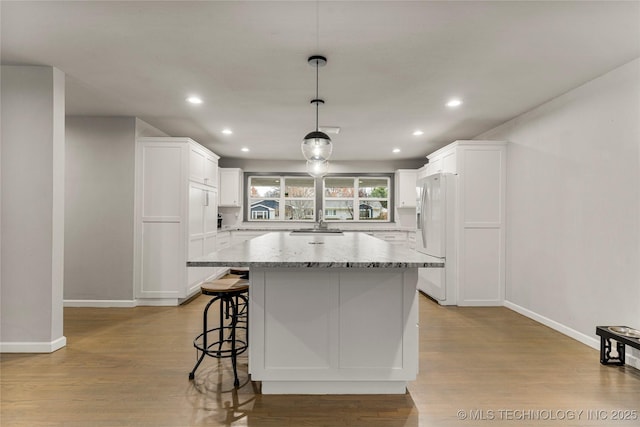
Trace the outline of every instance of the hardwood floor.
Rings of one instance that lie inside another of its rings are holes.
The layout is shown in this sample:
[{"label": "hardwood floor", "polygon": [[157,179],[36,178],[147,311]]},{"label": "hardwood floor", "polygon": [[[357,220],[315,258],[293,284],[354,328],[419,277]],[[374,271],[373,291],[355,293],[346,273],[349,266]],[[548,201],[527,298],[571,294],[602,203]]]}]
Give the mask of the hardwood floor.
[{"label": "hardwood floor", "polygon": [[[430,426],[640,426],[640,371],[630,367],[605,367],[600,365],[598,352],[505,308],[471,308],[441,307],[422,295],[420,301],[420,373],[404,396],[264,396],[259,394],[259,383],[248,382],[246,357],[240,359],[241,388],[235,392],[230,362],[206,358],[192,383],[187,376],[196,360],[192,340],[199,332],[202,309],[208,298],[202,296],[181,307],[139,307],[131,309],[65,308],[66,347],[52,354],[2,354],[0,367],[1,389],[0,425],[4,427],[23,426],[108,427],[115,426],[348,426],[399,427]],[[611,418],[617,415],[633,418],[622,422]]]}]

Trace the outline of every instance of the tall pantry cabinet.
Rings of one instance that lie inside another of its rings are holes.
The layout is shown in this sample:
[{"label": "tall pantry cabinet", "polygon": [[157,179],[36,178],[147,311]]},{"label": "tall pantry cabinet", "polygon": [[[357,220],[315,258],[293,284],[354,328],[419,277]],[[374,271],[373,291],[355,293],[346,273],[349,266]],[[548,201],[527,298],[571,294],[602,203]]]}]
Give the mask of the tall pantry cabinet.
[{"label": "tall pantry cabinet", "polygon": [[134,293],[139,305],[176,305],[199,291],[201,282],[218,275],[219,268],[186,268],[186,260],[208,254],[216,250],[217,220],[217,196],[218,156],[189,138],[161,137],[147,137],[136,140],[135,196]]},{"label": "tall pantry cabinet", "polygon": [[453,230],[454,256],[444,262],[452,262],[451,277],[446,277],[447,303],[463,306],[503,306],[505,287],[505,236],[506,158],[507,142],[501,141],[467,140],[469,141],[456,141],[427,156],[429,161],[426,167],[418,170],[418,178],[439,173],[451,173],[457,175],[457,187],[453,217],[454,225]]}]

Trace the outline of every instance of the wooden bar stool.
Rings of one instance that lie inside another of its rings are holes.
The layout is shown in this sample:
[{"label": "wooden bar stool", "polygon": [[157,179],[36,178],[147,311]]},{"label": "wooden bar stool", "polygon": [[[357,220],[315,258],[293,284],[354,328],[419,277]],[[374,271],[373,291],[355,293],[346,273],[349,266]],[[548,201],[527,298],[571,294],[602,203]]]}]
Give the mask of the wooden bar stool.
[{"label": "wooden bar stool", "polygon": [[229,273],[229,274],[241,276],[244,279],[249,279],[249,271],[250,271],[249,267],[231,267]]},{"label": "wooden bar stool", "polygon": [[[194,346],[200,355],[193,369],[189,374],[189,379],[193,380],[197,369],[206,356],[217,358],[231,358],[234,374],[234,386],[238,388],[239,384],[237,372],[237,356],[245,352],[248,347],[248,314],[246,310],[248,306],[248,295],[249,281],[229,274],[221,279],[203,283],[201,287],[202,294],[214,297],[206,304],[203,315],[203,332],[194,339]],[[219,321],[217,327],[208,328],[208,311],[215,301],[219,301]],[[244,339],[238,338],[238,330],[244,330]]]},{"label": "wooden bar stool", "polygon": [[[229,271],[228,276],[236,276],[246,280],[250,280],[250,267],[239,267],[231,267]],[[245,304],[240,304],[240,308],[239,312],[245,315],[248,313],[248,306]]]}]

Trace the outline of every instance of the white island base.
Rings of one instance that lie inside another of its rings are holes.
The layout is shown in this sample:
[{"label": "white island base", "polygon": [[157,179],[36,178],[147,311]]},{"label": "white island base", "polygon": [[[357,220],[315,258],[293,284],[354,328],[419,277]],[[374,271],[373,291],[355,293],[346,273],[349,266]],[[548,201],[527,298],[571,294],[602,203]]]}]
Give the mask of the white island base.
[{"label": "white island base", "polygon": [[252,380],[262,381],[262,394],[405,394],[407,382],[415,379],[418,369],[418,337],[417,268],[341,268],[305,267],[263,268],[251,267],[249,353],[249,368]]}]

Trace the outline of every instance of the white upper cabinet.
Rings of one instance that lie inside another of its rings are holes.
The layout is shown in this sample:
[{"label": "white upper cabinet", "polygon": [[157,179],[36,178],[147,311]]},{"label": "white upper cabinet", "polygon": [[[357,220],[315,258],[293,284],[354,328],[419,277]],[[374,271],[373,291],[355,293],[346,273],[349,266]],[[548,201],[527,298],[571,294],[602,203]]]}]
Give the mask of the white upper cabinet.
[{"label": "white upper cabinet", "polygon": [[395,172],[395,204],[396,208],[415,208],[417,204],[417,194],[416,190],[417,170],[400,169]]},{"label": "white upper cabinet", "polygon": [[228,207],[238,207],[242,206],[242,187],[243,171],[238,168],[219,168],[219,206]]},{"label": "white upper cabinet", "polygon": [[426,176],[428,176],[439,173],[457,173],[457,152],[454,146],[449,145],[435,152],[428,156],[429,162],[426,166]]},{"label": "white upper cabinet", "polygon": [[427,176],[442,172],[442,158],[440,157],[434,157],[429,159],[429,163],[427,165]]},{"label": "white upper cabinet", "polygon": [[416,180],[423,178],[429,175],[429,166],[430,165],[426,164],[424,166],[416,170],[417,173]]},{"label": "white upper cabinet", "polygon": [[189,140],[190,142],[189,147],[190,151],[189,158],[189,168],[190,172],[189,179],[194,182],[200,183],[208,186],[215,187],[217,186],[218,168],[218,161],[219,157],[205,148],[193,141]]},{"label": "white upper cabinet", "polygon": [[205,160],[205,165],[204,184],[213,187],[217,187],[218,183],[218,157],[211,154],[207,154]]}]

